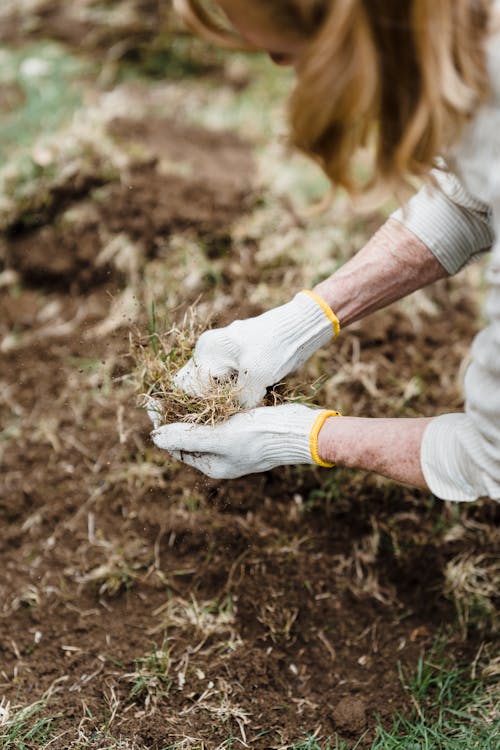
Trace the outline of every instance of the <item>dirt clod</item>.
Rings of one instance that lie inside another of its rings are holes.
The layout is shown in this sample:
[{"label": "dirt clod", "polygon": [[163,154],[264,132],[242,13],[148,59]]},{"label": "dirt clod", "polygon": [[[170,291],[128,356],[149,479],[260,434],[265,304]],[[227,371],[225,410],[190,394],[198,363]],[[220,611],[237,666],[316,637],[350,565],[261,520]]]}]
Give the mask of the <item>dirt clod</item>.
[{"label": "dirt clod", "polygon": [[335,707],[333,713],[333,720],[338,729],[349,734],[358,734],[362,732],[366,725],[367,717],[367,711],[365,702],[362,698],[344,697]]}]

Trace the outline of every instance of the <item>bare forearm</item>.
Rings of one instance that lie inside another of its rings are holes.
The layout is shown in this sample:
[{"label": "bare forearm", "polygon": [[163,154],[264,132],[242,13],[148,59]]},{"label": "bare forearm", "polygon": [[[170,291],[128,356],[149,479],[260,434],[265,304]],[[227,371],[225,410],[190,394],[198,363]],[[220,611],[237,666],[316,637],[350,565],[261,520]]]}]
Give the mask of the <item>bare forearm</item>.
[{"label": "bare forearm", "polygon": [[364,247],[347,263],[328,279],[316,286],[314,291],[332,307],[344,327],[435,281],[447,276],[447,272],[426,246],[410,231],[397,221],[389,219]]},{"label": "bare forearm", "polygon": [[[414,234],[397,221],[390,219],[352,259],[328,279],[313,290],[330,305],[344,327],[439,279],[446,277],[447,272],[430,251]],[[380,419],[344,417],[327,419],[320,433],[318,446],[321,458],[330,463],[374,472],[398,482],[427,490],[420,462],[420,450],[423,434],[430,419]]]},{"label": "bare forearm", "polygon": [[426,418],[417,419],[361,418],[347,417],[337,418],[333,417],[326,421],[319,435],[318,446],[320,457],[327,462],[352,468],[357,468],[377,473],[398,482],[423,489],[428,489],[422,471],[420,461],[420,448],[424,431],[430,420]]}]

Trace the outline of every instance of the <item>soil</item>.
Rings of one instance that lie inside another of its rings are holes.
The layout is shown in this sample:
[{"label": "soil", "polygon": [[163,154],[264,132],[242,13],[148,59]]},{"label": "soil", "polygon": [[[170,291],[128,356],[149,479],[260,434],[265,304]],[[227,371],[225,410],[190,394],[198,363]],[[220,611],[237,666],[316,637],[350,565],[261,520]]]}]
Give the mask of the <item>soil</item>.
[{"label": "soil", "polygon": [[[388,486],[338,469],[334,483],[318,470],[286,468],[231,482],[211,481],[180,465],[168,463],[150,444],[147,418],[134,408],[133,394],[120,377],[128,368],[128,333],[122,328],[106,340],[84,341],[89,319],[82,318],[70,336],[51,337],[5,352],[1,360],[2,424],[12,425],[13,437],[4,442],[1,517],[0,649],[4,692],[14,700],[33,701],[52,687],[51,710],[62,714],[53,748],[65,748],[82,716],[82,701],[88,716],[99,717],[118,706],[109,730],[156,749],[185,736],[199,737],[213,748],[232,732],[255,748],[273,747],[313,731],[355,740],[366,730],[369,743],[377,714],[385,721],[406,705],[397,670],[399,661],[409,670],[441,629],[455,620],[453,605],[442,597],[443,565],[460,550],[463,540],[445,542],[433,528],[439,511],[416,491]],[[142,128],[139,136],[165,154],[179,156],[186,141],[201,171],[192,177],[166,177],[158,171],[159,157],[133,170],[123,181],[106,187],[106,199],[94,204],[95,216],[76,230],[57,221],[8,239],[9,265],[25,282],[17,294],[3,289],[0,298],[3,331],[37,329],[42,303],[58,304],[64,318],[72,318],[81,307],[106,313],[106,292],[120,290],[120,279],[97,273],[94,264],[103,225],[111,232],[123,231],[143,243],[149,256],[169,232],[186,229],[210,240],[229,232],[231,222],[255,197],[250,192],[251,158],[243,142],[195,129],[180,136],[175,123],[155,121]],[[414,348],[425,358],[436,346],[452,353],[451,335],[471,318],[464,315],[443,321],[422,339],[401,315],[352,332],[401,369]],[[173,686],[152,705],[145,692],[132,699],[130,673],[156,642],[159,650],[167,638]],[[210,633],[186,614],[191,606],[220,620]],[[138,125],[121,120],[112,126],[120,138],[138,138]],[[215,176],[218,163],[222,176],[236,161],[248,182]],[[185,608],[184,618],[168,615],[171,601]],[[488,507],[471,511],[478,521]]]},{"label": "soil", "polygon": [[[144,153],[143,161],[121,175],[121,180],[104,186],[98,181],[76,179],[55,192],[50,203],[50,210],[30,219],[30,227],[17,222],[8,229],[7,264],[18,271],[26,283],[47,286],[74,284],[84,287],[109,280],[111,268],[95,263],[105,237],[122,233],[142,247],[148,257],[153,257],[172,233],[187,230],[205,241],[208,251],[222,247],[230,251],[231,240],[228,231],[231,221],[248,208],[255,198],[248,194],[253,169],[251,152],[233,133],[216,134],[193,126],[181,126],[173,121],[152,118],[145,122],[117,120],[111,123],[110,131],[120,142],[141,143]],[[178,163],[188,167],[191,172],[189,177],[161,173],[159,154],[170,164]],[[80,206],[81,220],[70,224],[64,220],[64,211],[76,204]],[[88,205],[84,201],[92,197],[92,191],[100,186],[100,191]]]},{"label": "soil", "polygon": [[23,43],[30,38],[38,39],[42,31],[43,38],[50,38],[76,48],[98,49],[107,50],[113,45],[122,41],[124,36],[136,45],[154,39],[161,30],[165,30],[168,22],[169,10],[167,3],[160,3],[155,0],[135,0],[130,4],[135,13],[128,13],[129,22],[122,23],[100,23],[99,13],[91,12],[92,3],[87,0],[77,0],[69,6],[62,0],[41,0],[37,5],[33,4],[29,16],[24,9],[12,9],[4,16],[0,36],[1,41],[8,44]]},{"label": "soil", "polygon": [[[145,123],[117,119],[111,126],[114,137],[143,147],[149,154],[117,182],[68,194],[59,206],[90,205],[76,228],[54,214],[37,228],[17,229],[6,238],[6,265],[20,276],[18,288],[0,288],[1,334],[33,332],[28,344],[4,346],[0,362],[0,394],[2,489],[0,496],[0,681],[3,695],[14,703],[29,704],[50,690],[48,712],[59,715],[53,750],[71,747],[82,731],[99,742],[102,730],[157,750],[189,737],[214,749],[232,735],[256,750],[286,745],[310,732],[344,739],[352,745],[367,731],[359,747],[368,747],[379,716],[386,725],[397,710],[411,710],[397,671],[409,672],[439,633],[456,624],[454,605],[443,596],[444,567],[455,555],[466,550],[487,553],[492,545],[489,533],[496,511],[489,502],[462,510],[467,534],[446,536],[457,517],[426,495],[341,469],[287,468],[228,482],[209,481],[187,467],[169,461],[149,441],[150,426],[124,377],[130,369],[128,330],[120,327],[107,337],[88,337],[89,327],[109,313],[110,293],[118,294],[127,282],[113,267],[95,266],[105,236],[122,232],[143,247],[146,259],[153,259],[173,231],[202,239],[210,255],[222,240],[231,257],[231,223],[258,200],[252,185],[253,167],[249,146],[231,134],[215,134],[157,118]],[[434,396],[440,388],[443,356],[449,372],[457,371],[463,351],[457,344],[475,331],[467,310],[451,313],[453,303],[444,285],[436,295],[443,312],[441,319],[420,317],[429,324],[422,335],[402,313],[385,313],[346,333],[338,357],[347,359],[358,343],[397,374],[414,372],[427,361],[428,394],[405,411],[446,409]],[[366,414],[384,410],[355,379],[338,386],[345,403]],[[154,645],[169,654],[160,688],[156,672],[134,693],[134,677]],[[483,636],[478,632],[461,645],[453,629],[449,639],[457,656],[472,659]],[[71,331],[43,328],[51,309],[73,321]],[[164,159],[192,164],[190,175],[164,174],[161,166]],[[232,303],[231,316],[249,313],[243,296]]]}]

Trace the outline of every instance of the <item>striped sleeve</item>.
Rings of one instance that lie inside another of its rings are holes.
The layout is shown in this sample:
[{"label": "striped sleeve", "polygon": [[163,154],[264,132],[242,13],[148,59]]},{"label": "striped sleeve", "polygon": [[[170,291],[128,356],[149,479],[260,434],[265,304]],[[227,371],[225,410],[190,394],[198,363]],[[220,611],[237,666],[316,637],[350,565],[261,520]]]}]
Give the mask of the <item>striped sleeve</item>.
[{"label": "striped sleeve", "polygon": [[403,224],[425,244],[449,274],[453,274],[491,248],[494,238],[494,234],[490,207],[469,194],[458,178],[450,172],[441,170],[433,170],[433,176],[435,183],[426,185],[402,208],[392,214],[392,218]]},{"label": "striped sleeve", "polygon": [[471,501],[483,496],[500,500],[500,164],[498,169],[491,172],[498,183],[493,192],[493,222],[497,237],[487,275],[490,286],[485,310],[489,325],[475,337],[472,348],[472,361],[466,374],[465,383],[466,406],[464,414],[449,414],[434,418],[424,432],[421,451],[421,463],[425,478],[432,492],[442,499],[460,501]]}]

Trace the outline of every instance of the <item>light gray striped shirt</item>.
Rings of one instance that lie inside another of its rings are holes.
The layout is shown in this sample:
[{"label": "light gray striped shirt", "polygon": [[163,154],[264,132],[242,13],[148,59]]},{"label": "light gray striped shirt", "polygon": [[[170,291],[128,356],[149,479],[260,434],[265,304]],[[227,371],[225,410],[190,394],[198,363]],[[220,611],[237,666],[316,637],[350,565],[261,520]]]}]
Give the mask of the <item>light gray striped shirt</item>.
[{"label": "light gray striped shirt", "polygon": [[[488,56],[492,93],[490,100],[481,107],[467,129],[460,144],[446,159],[453,172],[434,172],[438,187],[425,187],[401,210],[392,215],[423,241],[450,274],[454,274],[485,251],[492,250],[487,276],[490,287],[485,310],[489,325],[475,337],[472,348],[472,360],[465,377],[465,413],[444,415],[434,418],[425,430],[421,450],[421,462],[425,478],[432,492],[444,500],[471,501],[484,496],[500,500],[500,33],[492,36],[488,43]],[[494,9],[500,13],[500,1],[496,0]]]}]

